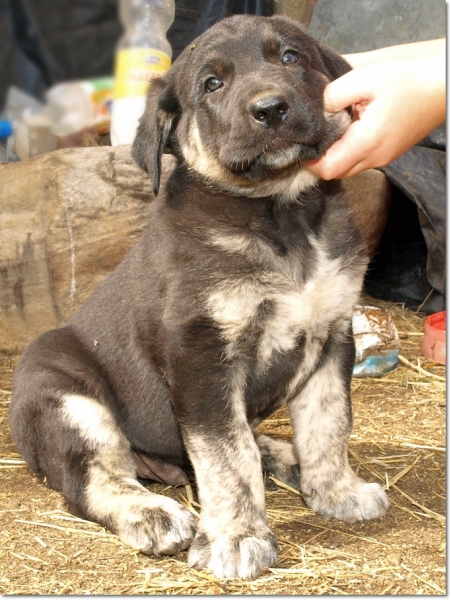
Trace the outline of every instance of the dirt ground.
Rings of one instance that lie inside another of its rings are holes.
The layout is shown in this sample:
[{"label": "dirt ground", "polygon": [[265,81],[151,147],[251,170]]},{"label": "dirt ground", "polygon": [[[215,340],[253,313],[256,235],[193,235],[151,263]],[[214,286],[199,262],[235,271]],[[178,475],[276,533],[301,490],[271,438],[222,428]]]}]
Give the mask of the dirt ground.
[{"label": "dirt ground", "polygon": [[[396,370],[380,379],[353,379],[354,430],[350,446],[350,460],[362,477],[370,481],[380,481],[388,491],[392,505],[385,519],[353,525],[320,518],[305,507],[296,490],[277,488],[266,491],[269,520],[279,540],[279,561],[255,581],[218,580],[205,571],[198,572],[188,568],[186,551],[174,558],[154,559],[127,548],[113,535],[96,525],[74,517],[67,512],[61,496],[38,482],[25,466],[11,441],[7,421],[13,370],[18,357],[2,355],[0,362],[0,594],[86,595],[99,594],[261,595],[327,594],[332,595],[414,595],[440,595],[446,593],[445,468],[445,368],[425,359],[420,353],[423,318],[399,306],[384,304],[390,310],[400,333],[402,361]],[[283,408],[261,426],[264,432],[280,439],[290,439],[291,433],[287,412]],[[151,485],[152,489],[187,502],[188,489]]]}]

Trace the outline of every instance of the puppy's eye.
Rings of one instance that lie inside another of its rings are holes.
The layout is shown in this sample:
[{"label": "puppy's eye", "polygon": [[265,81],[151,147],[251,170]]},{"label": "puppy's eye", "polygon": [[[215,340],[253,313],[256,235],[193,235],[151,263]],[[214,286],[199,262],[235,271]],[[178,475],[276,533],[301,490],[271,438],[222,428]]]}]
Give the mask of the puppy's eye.
[{"label": "puppy's eye", "polygon": [[286,51],[282,56],[282,63],[286,65],[290,65],[296,63],[298,60],[298,56],[296,52],[292,51]]},{"label": "puppy's eye", "polygon": [[215,91],[219,89],[223,86],[223,82],[217,78],[215,77],[211,77],[206,81],[205,86],[207,92],[210,93]]}]

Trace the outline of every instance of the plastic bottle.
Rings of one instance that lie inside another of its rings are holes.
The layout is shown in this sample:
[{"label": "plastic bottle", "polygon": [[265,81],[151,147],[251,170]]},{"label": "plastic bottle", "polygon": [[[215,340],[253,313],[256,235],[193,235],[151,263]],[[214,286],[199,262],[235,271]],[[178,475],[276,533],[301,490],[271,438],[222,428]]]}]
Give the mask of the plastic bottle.
[{"label": "plastic bottle", "polygon": [[174,18],[175,0],[120,0],[120,15],[125,31],[117,46],[115,66],[115,80],[111,121],[111,145],[128,144],[133,143],[139,119],[144,111],[146,94],[149,84],[153,79],[163,77],[170,67],[172,54],[172,49],[166,38],[166,33]]},{"label": "plastic bottle", "polygon": [[46,94],[47,103],[51,120],[51,131],[57,138],[77,133],[86,128],[93,128],[101,135],[109,131],[110,127],[110,117],[112,98],[113,77],[102,77],[87,80],[73,81],[59,83],[51,87]]},{"label": "plastic bottle", "polygon": [[[17,134],[19,129],[19,125],[25,113],[39,113],[44,109],[44,105],[33,97],[18,88],[14,86],[10,86],[7,91],[4,107],[0,118],[5,121],[9,122],[9,126],[4,124],[2,127],[3,133],[0,137],[0,161],[14,162],[20,159],[15,148],[17,141]],[[8,128],[10,131],[9,135],[6,135]]]}]

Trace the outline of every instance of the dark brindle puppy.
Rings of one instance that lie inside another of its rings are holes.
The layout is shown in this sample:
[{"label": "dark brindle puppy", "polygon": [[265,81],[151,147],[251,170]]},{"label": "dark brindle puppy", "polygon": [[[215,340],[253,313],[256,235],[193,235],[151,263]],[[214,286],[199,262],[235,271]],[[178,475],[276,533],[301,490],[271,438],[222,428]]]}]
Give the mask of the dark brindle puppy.
[{"label": "dark brindle puppy", "polygon": [[[133,150],[135,159],[150,175],[154,189],[158,192],[162,152],[170,150],[179,161],[164,193],[152,204],[149,228],[131,252],[66,326],[40,336],[25,352],[16,371],[10,420],[14,441],[34,472],[50,486],[62,491],[72,510],[113,530],[126,544],[150,554],[172,554],[190,546],[189,563],[196,568],[207,567],[218,577],[254,578],[277,558],[276,539],[267,525],[262,471],[299,486],[307,505],[322,515],[348,521],[377,518],[385,514],[389,503],[380,486],[359,480],[348,465],[347,446],[351,428],[350,382],[354,357],[351,318],[366,267],[365,252],[343,198],[339,182],[323,183],[302,166],[305,160],[319,157],[342,133],[350,121],[346,111],[333,116],[323,111],[322,97],[325,84],[350,69],[334,52],[319,44],[294,22],[286,19],[236,16],[216,24],[184,51],[165,78],[152,86]],[[192,515],[174,500],[152,493],[139,484],[136,475],[173,483],[184,482],[184,469],[194,468],[201,505],[201,517],[197,530]],[[294,432],[294,446],[252,433],[255,425],[287,402]]]}]

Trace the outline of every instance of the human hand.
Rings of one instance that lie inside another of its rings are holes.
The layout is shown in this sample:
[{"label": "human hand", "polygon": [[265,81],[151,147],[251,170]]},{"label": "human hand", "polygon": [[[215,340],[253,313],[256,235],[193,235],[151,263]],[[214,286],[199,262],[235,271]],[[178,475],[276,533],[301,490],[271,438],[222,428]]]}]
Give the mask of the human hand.
[{"label": "human hand", "polygon": [[330,147],[320,159],[306,163],[306,167],[324,179],[342,178],[349,177],[368,169],[386,165],[417,143],[445,120],[446,112],[446,59],[445,55],[421,60],[394,60],[358,67],[326,86],[324,97],[324,110],[333,113],[353,105],[354,120],[342,137]]}]

